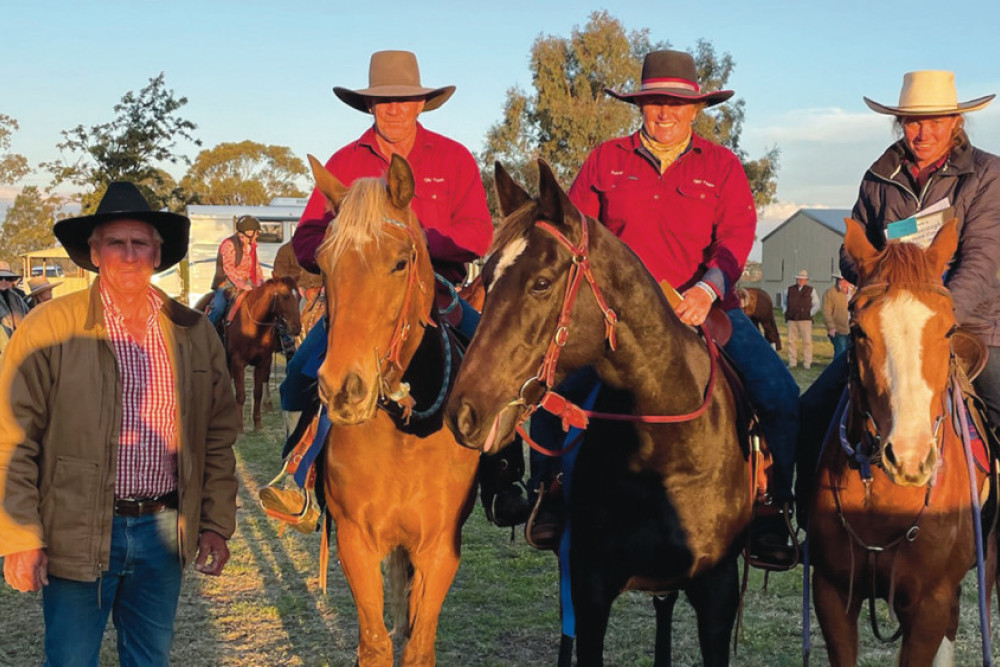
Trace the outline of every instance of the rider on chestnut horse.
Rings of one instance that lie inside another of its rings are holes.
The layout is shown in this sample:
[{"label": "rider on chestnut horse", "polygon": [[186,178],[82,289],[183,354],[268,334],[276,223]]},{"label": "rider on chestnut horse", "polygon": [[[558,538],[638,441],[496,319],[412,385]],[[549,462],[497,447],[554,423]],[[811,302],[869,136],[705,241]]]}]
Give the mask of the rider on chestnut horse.
[{"label": "rider on chestnut horse", "polygon": [[220,242],[216,263],[216,272],[211,285],[215,295],[207,312],[208,317],[214,326],[218,327],[229,305],[239,293],[246,292],[263,283],[263,276],[257,253],[257,238],[261,229],[259,221],[251,215],[244,215],[236,221],[236,233]]}]

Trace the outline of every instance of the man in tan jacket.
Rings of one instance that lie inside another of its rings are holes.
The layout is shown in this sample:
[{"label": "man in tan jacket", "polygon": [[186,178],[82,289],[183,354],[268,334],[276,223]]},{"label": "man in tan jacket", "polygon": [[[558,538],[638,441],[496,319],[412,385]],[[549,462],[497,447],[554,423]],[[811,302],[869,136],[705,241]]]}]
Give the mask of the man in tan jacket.
[{"label": "man in tan jacket", "polygon": [[75,263],[99,274],[92,287],[43,304],[27,316],[10,341],[0,364],[0,547],[7,584],[20,591],[42,590],[46,664],[96,665],[107,616],[113,612],[121,664],[168,665],[183,566],[193,559],[198,572],[219,575],[229,557],[226,541],[235,530],[235,460],[232,448],[240,422],[220,341],[205,317],[150,286],[152,274],[175,265],[186,253],[190,221],[181,215],[152,211],[134,184],[112,182],[94,214],[58,222],[53,230]]},{"label": "man in tan jacket", "polygon": [[833,346],[835,358],[847,350],[850,340],[850,319],[848,305],[852,288],[851,284],[838,273],[832,275],[836,283],[824,292],[822,300],[822,312],[827,334]]}]

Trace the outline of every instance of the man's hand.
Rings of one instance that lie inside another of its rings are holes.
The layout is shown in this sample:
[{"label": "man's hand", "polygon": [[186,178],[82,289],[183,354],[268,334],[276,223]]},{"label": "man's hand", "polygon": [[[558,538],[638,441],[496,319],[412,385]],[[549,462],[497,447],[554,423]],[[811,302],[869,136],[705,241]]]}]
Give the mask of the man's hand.
[{"label": "man's hand", "polygon": [[48,585],[47,570],[47,556],[42,548],[7,554],[4,559],[4,574],[6,582],[14,589],[23,592],[32,592],[37,591],[44,585]]},{"label": "man's hand", "polygon": [[217,533],[209,530],[201,531],[199,539],[198,553],[195,562],[195,569],[204,574],[215,576],[220,575],[229,558],[229,552],[226,539]]},{"label": "man's hand", "polygon": [[676,306],[675,311],[678,316],[684,324],[695,326],[699,326],[703,324],[709,313],[713,300],[703,288],[697,286],[693,286],[682,293],[683,300]]}]

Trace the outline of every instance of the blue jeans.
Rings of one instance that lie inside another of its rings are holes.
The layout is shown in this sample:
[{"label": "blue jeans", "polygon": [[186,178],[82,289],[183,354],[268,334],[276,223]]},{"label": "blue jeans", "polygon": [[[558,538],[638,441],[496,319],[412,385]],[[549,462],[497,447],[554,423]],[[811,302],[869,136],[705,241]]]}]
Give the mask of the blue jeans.
[{"label": "blue jeans", "polygon": [[318,371],[325,356],[327,341],[327,323],[325,315],[308,333],[286,367],[286,377],[280,386],[280,401],[282,410],[296,412],[306,410],[316,398]]},{"label": "blue jeans", "polygon": [[834,357],[840,356],[842,354],[847,351],[850,343],[850,336],[846,334],[835,334],[829,337],[833,346],[834,353]]},{"label": "blue jeans", "polygon": [[733,328],[732,336],[724,349],[742,376],[751,403],[759,416],[764,435],[774,460],[773,495],[778,504],[793,501],[792,483],[796,457],[796,448],[799,425],[799,390],[797,384],[782,360],[740,308],[734,308],[726,311]]},{"label": "blue jeans", "polygon": [[177,539],[177,510],[166,511],[140,517],[113,517],[110,562],[98,581],[82,583],[49,575],[49,585],[43,587],[43,613],[45,624],[45,665],[56,667],[97,666],[105,626],[110,612],[116,629],[119,660],[122,667],[168,665],[182,576]]},{"label": "blue jeans", "polygon": [[214,326],[218,326],[224,314],[227,302],[226,291],[226,287],[219,287],[215,292],[208,315],[208,318]]}]

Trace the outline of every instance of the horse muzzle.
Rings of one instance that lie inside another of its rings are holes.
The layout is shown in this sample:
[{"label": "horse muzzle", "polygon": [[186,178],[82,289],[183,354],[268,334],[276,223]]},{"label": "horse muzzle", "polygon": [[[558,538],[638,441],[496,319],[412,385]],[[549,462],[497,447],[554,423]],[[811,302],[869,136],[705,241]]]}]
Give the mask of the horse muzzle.
[{"label": "horse muzzle", "polygon": [[378,388],[375,382],[366,382],[358,372],[348,372],[338,384],[331,383],[328,376],[321,367],[318,380],[320,401],[326,406],[329,418],[336,425],[353,425],[363,423],[372,419],[377,409]]},{"label": "horse muzzle", "polygon": [[936,439],[932,439],[924,447],[911,447],[906,450],[895,446],[891,440],[887,442],[883,450],[883,469],[895,484],[902,486],[924,486],[931,482],[938,468],[939,458]]},{"label": "horse muzzle", "polygon": [[512,440],[521,412],[509,403],[490,419],[486,418],[467,398],[461,398],[447,410],[445,418],[446,423],[456,437],[457,442],[465,447],[480,450],[488,454],[497,451]]}]

